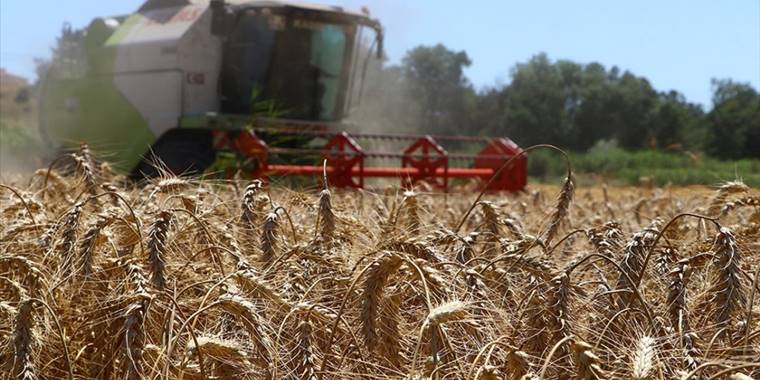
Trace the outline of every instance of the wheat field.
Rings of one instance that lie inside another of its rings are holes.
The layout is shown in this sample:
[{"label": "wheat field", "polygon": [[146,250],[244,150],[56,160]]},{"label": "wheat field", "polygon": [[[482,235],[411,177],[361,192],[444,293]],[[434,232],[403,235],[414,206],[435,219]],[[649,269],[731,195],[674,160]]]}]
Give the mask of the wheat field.
[{"label": "wheat field", "polygon": [[0,369],[8,379],[669,379],[760,379],[760,304],[757,279],[760,262],[760,193],[735,180],[709,188],[576,188],[571,172],[560,187],[534,185],[522,194],[478,194],[468,185],[447,195],[427,188],[344,191],[320,187],[310,191],[294,191],[256,181],[202,181],[166,176],[136,186],[114,174],[84,147],[72,155],[74,166],[39,170],[29,179],[0,186]]}]

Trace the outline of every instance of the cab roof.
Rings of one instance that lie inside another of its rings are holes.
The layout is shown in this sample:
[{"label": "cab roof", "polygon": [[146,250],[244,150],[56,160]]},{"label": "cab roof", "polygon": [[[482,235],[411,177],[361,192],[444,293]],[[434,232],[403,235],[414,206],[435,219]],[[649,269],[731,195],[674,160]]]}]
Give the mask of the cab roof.
[{"label": "cab roof", "polygon": [[[275,8],[279,7],[288,8],[296,8],[308,10],[346,14],[358,17],[367,17],[368,15],[358,12],[348,10],[340,6],[336,6],[311,3],[298,0],[225,0],[227,4],[238,7],[270,7]],[[156,9],[180,7],[190,5],[208,5],[211,0],[148,0],[139,8],[139,12]]]},{"label": "cab roof", "polygon": [[[268,7],[288,7],[306,9],[310,10],[331,12],[352,14],[356,16],[367,16],[357,12],[347,10],[341,6],[337,6],[311,3],[297,0],[227,0],[228,4],[239,6]],[[207,2],[207,0],[196,0],[200,2]]]}]

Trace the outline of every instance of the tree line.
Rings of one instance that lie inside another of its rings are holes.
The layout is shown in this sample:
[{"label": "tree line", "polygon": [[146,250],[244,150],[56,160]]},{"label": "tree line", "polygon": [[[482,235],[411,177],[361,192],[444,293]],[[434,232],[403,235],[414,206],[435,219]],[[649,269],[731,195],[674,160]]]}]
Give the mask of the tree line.
[{"label": "tree line", "polygon": [[551,61],[544,52],[512,67],[510,83],[476,90],[466,77],[463,70],[473,63],[464,51],[453,51],[440,44],[433,46],[420,46],[409,50],[398,65],[379,65],[367,75],[370,82],[363,98],[361,109],[354,115],[357,119],[382,124],[386,130],[439,134],[461,134],[507,136],[524,146],[542,143],[550,143],[575,151],[585,151],[600,142],[611,142],[629,150],[647,149],[700,151],[722,159],[760,157],[760,93],[749,84],[726,79],[712,79],[712,108],[706,111],[701,105],[690,102],[678,91],[656,91],[647,79],[616,67],[607,68],[598,62],[583,64],[567,60]]}]

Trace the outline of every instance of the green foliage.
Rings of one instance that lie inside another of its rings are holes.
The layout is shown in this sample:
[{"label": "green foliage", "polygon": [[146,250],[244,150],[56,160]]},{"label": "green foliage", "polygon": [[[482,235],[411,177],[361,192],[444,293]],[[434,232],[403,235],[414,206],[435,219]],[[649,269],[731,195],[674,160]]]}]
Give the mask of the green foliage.
[{"label": "green foliage", "polygon": [[[651,150],[628,151],[615,147],[596,147],[585,153],[569,153],[573,169],[581,178],[586,177],[615,183],[635,185],[640,184],[645,177],[660,186],[670,183],[677,185],[701,184],[710,185],[741,178],[750,186],[760,186],[760,159],[747,159],[732,161],[725,161],[709,158],[698,158],[682,153],[669,153]],[[565,167],[561,158],[554,152],[538,150],[529,154],[529,175],[535,179],[554,182],[564,175]]]},{"label": "green foliage", "polygon": [[707,116],[709,127],[707,138],[708,143],[706,147],[709,153],[722,158],[760,157],[760,94],[748,84],[737,83],[730,80],[713,80],[713,99],[714,107]]},{"label": "green foliage", "polygon": [[18,125],[13,125],[10,121],[0,119],[0,149],[7,150],[5,153],[17,154],[41,148],[41,143],[38,138],[38,137],[32,134],[29,129]]},{"label": "green foliage", "polygon": [[271,118],[271,119],[283,117],[290,111],[285,108],[278,102],[274,99],[268,99],[264,98],[262,89],[258,86],[254,86],[251,91],[250,98],[250,112],[253,118]]},{"label": "green foliage", "polygon": [[418,110],[420,126],[423,131],[443,133],[449,133],[453,132],[466,123],[468,118],[467,99],[468,92],[473,92],[463,72],[464,69],[472,64],[465,51],[456,52],[448,49],[444,45],[439,44],[431,47],[420,46],[408,51],[402,61],[402,69],[404,77],[408,82],[407,88],[409,97],[416,100],[419,106]]},{"label": "green foliage", "polygon": [[[56,41],[51,50],[51,58],[35,58],[34,61],[37,78],[36,86],[50,74],[63,78],[79,77],[85,73],[88,69],[88,64],[87,60],[94,58],[87,56],[85,43],[87,35],[85,29],[74,29],[68,22],[63,25],[60,35],[56,37]],[[92,56],[94,49],[89,50]]]},{"label": "green foliage", "polygon": [[658,94],[645,78],[638,77],[629,72],[622,73],[615,67],[608,70],[598,63],[582,64],[564,60],[553,62],[544,54],[539,54],[527,62],[516,65],[512,72],[512,83],[499,89],[491,89],[481,93],[481,115],[477,115],[487,134],[510,136],[523,145],[529,145],[547,142],[578,151],[587,150],[600,139],[617,139],[622,147],[630,149],[640,149],[646,147],[665,147],[675,144],[692,148],[698,147],[701,142],[687,137],[703,128],[700,122],[702,111],[699,106],[687,102],[682,95],[674,91]]}]

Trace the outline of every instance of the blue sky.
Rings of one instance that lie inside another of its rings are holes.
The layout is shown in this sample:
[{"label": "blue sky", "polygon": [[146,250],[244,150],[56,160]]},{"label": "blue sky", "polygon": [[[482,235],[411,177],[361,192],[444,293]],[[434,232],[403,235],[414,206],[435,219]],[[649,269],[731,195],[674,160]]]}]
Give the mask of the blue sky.
[{"label": "blue sky", "polygon": [[[710,78],[731,78],[760,88],[760,0],[619,0],[590,0],[570,1],[552,0],[512,1],[382,0],[347,0],[321,1],[356,9],[366,4],[387,28],[387,49],[392,61],[398,61],[409,48],[422,44],[442,43],[453,49],[466,51],[474,63],[465,73],[478,88],[509,82],[509,70],[518,62],[523,62],[539,52],[546,52],[551,59],[568,59],[584,63],[596,61],[608,67],[614,65],[648,78],[658,90],[679,90],[690,100],[710,106]],[[51,1],[0,0],[0,66],[20,75],[34,77],[32,58],[46,56],[64,21],[68,21],[75,27],[86,26],[94,16],[128,13],[135,10],[143,0],[79,0]]]}]

